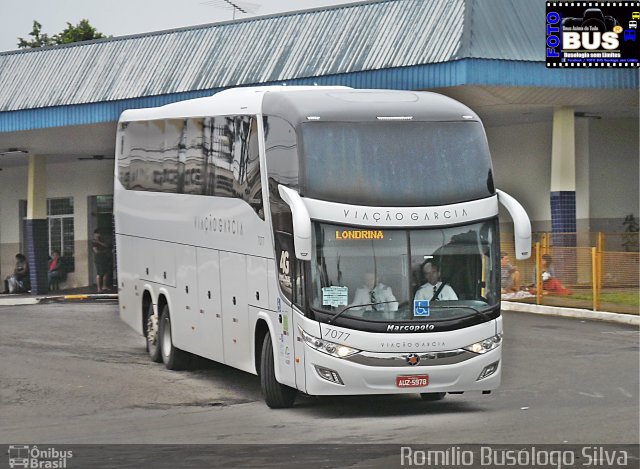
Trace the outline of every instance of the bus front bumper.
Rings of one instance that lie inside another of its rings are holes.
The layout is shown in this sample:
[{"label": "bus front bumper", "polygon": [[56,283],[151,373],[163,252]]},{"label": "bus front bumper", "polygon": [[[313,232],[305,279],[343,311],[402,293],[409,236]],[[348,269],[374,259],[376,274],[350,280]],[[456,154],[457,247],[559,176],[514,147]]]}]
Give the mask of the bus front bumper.
[{"label": "bus front bumper", "polygon": [[[501,346],[484,354],[478,354],[461,362],[431,366],[375,366],[367,365],[342,358],[336,358],[308,347],[305,349],[306,392],[311,395],[342,395],[429,393],[475,391],[487,391],[495,389],[501,384]],[[486,377],[478,379],[482,373],[494,368],[496,370]],[[414,384],[407,387],[400,387],[408,383]],[[402,379],[397,377],[407,377],[416,379]]]}]

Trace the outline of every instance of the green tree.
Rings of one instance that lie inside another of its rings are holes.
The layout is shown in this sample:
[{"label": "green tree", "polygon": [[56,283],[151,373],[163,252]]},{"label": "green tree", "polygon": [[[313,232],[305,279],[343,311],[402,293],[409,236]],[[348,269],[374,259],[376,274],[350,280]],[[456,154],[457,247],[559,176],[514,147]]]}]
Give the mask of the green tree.
[{"label": "green tree", "polygon": [[82,19],[77,25],[73,25],[67,21],[67,27],[61,32],[50,37],[46,33],[42,33],[42,25],[34,19],[32,32],[28,34],[34,38],[31,40],[26,40],[23,38],[18,38],[18,48],[35,48],[53,45],[65,44],[86,41],[96,39],[106,38],[107,36],[99,32],[91,25],[87,19]]},{"label": "green tree", "polygon": [[18,38],[18,47],[22,49],[23,48],[36,48],[55,44],[54,40],[47,35],[42,33],[42,25],[38,21],[34,20],[32,31],[28,34],[34,38],[28,41],[23,38]]},{"label": "green tree", "polygon": [[82,19],[77,25],[73,25],[67,22],[67,27],[60,33],[53,36],[53,38],[56,44],[65,44],[86,41],[96,39],[106,38],[107,36],[99,32],[91,25],[87,19]]}]

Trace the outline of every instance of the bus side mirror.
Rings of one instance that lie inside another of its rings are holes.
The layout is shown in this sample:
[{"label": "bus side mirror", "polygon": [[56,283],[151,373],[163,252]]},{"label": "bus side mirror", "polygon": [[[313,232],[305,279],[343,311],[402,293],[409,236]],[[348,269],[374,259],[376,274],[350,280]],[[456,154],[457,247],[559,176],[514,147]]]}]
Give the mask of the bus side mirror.
[{"label": "bus side mirror", "polygon": [[531,225],[530,220],[526,212],[520,203],[514,198],[508,194],[500,190],[496,190],[500,203],[509,211],[514,223],[515,251],[517,261],[518,260],[528,259],[531,255]]},{"label": "bus side mirror", "polygon": [[292,214],[294,242],[295,255],[299,259],[304,261],[311,259],[311,220],[307,209],[298,192],[282,185],[278,185],[278,190],[281,197],[290,207]]}]

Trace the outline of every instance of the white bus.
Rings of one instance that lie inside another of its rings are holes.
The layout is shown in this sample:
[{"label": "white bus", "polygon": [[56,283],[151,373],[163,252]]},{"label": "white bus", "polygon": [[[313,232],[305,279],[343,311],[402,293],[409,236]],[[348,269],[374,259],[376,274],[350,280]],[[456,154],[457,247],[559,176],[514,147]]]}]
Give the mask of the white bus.
[{"label": "white bus", "polygon": [[122,319],[145,337],[151,359],[171,369],[183,368],[192,353],[260,376],[265,403],[272,408],[291,406],[298,391],[311,395],[337,395],[419,393],[424,400],[439,400],[448,392],[481,391],[487,393],[499,386],[501,374],[502,322],[500,311],[500,283],[498,202],[505,204],[515,223],[516,258],[529,257],[531,230],[527,214],[513,198],[495,188],[490,156],[483,126],[474,111],[451,99],[434,93],[323,87],[261,87],[226,90],[209,97],[185,101],[156,108],[124,111],[118,124],[114,191],[120,313]]}]

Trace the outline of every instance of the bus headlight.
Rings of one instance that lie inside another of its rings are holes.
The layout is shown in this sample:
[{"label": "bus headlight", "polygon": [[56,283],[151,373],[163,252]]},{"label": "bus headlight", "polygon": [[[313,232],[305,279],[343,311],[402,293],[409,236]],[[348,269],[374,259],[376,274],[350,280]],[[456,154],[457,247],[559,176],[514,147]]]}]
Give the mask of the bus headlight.
[{"label": "bus headlight", "polygon": [[481,341],[477,342],[466,347],[464,349],[475,353],[482,354],[490,351],[495,349],[501,344],[502,340],[502,335],[501,333]]},{"label": "bus headlight", "polygon": [[314,349],[337,358],[344,358],[360,352],[361,351],[341,344],[334,343],[323,339],[318,338],[307,333],[299,327],[299,331],[305,343]]}]

